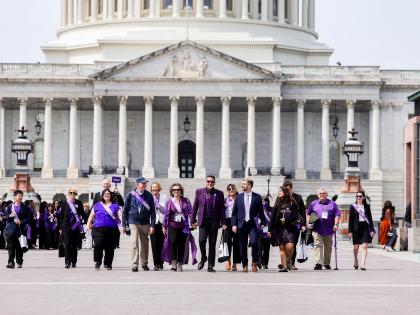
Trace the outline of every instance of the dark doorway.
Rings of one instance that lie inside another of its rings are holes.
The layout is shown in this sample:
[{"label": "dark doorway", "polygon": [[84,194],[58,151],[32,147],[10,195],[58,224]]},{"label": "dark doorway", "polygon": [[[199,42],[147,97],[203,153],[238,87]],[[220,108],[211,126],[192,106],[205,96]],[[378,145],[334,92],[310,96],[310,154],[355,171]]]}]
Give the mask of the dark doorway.
[{"label": "dark doorway", "polygon": [[195,158],[196,146],[194,142],[190,140],[183,140],[178,145],[178,163],[180,171],[180,178],[194,178]]}]

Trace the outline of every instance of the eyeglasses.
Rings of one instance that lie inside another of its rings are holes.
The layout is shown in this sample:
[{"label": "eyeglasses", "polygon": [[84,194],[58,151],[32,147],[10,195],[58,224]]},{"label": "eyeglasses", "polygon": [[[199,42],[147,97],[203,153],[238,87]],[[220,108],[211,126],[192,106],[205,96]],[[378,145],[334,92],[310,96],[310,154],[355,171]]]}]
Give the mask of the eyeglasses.
[{"label": "eyeglasses", "polygon": [[236,187],[229,187],[227,190],[229,191],[234,190],[236,190]]},{"label": "eyeglasses", "polygon": [[69,195],[77,195],[77,192],[75,192],[71,191],[70,193],[69,191]]},{"label": "eyeglasses", "polygon": [[177,191],[181,191],[181,189],[177,188],[173,188],[172,190],[173,192]]},{"label": "eyeglasses", "polygon": [[215,183],[215,181],[213,180],[207,180],[207,183]]},{"label": "eyeglasses", "polygon": [[357,198],[363,198],[363,195],[356,195]]}]

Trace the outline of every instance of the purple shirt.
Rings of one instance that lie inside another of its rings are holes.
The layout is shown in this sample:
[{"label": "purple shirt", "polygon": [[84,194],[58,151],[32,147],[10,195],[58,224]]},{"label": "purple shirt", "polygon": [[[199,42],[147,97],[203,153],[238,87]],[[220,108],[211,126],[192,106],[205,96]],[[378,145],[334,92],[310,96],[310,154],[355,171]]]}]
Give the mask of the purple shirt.
[{"label": "purple shirt", "polygon": [[215,194],[214,189],[208,190],[206,189],[205,199],[204,216],[206,218],[215,220],[214,219],[214,199],[216,198]]},{"label": "purple shirt", "polygon": [[319,234],[323,236],[329,236],[334,234],[333,228],[335,222],[335,218],[340,216],[341,213],[337,205],[334,201],[328,199],[321,203],[318,199],[312,202],[308,209],[308,215],[314,212],[316,212],[320,219],[316,225],[314,231]]},{"label": "purple shirt", "polygon": [[95,212],[94,228],[106,227],[113,228],[117,228],[119,220],[118,217],[119,206],[118,203],[112,203],[109,207],[111,210],[114,216],[115,220],[111,217],[105,209],[101,202],[97,202],[93,208],[94,214]]}]

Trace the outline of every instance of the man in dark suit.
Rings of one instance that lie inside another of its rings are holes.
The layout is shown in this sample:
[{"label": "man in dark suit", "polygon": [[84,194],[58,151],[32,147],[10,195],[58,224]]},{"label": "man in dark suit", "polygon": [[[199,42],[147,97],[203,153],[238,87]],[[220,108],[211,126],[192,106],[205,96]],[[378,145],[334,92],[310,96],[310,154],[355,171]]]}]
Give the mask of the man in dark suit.
[{"label": "man in dark suit", "polygon": [[6,223],[4,231],[5,241],[6,239],[8,250],[8,261],[7,268],[15,268],[15,257],[16,259],[17,267],[22,269],[23,259],[23,251],[20,244],[19,239],[20,236],[25,234],[26,226],[30,222],[31,216],[31,212],[29,208],[22,202],[23,198],[23,192],[20,190],[16,190],[14,193],[14,203],[8,206],[5,212],[5,217]]},{"label": "man in dark suit", "polygon": [[[223,192],[214,188],[215,184],[215,178],[212,174],[206,177],[206,188],[196,189],[195,199],[193,207],[193,212],[191,218],[192,226],[195,227],[199,226],[199,245],[201,253],[201,260],[198,266],[198,270],[201,270],[204,266],[207,259],[206,250],[207,238],[209,241],[208,272],[215,272],[214,268],[215,264],[216,248],[217,237],[219,228],[223,226],[223,229],[226,229],[225,207]],[[197,216],[198,218],[198,225],[197,222]]]},{"label": "man in dark suit", "polygon": [[247,178],[242,180],[242,184],[241,184],[243,192],[236,197],[232,212],[232,231],[235,233],[239,233],[239,242],[243,268],[242,272],[248,272],[248,255],[247,251],[248,245],[248,237],[250,238],[250,242],[252,249],[252,271],[257,273],[258,252],[257,231],[255,219],[259,217],[263,226],[266,225],[266,219],[263,210],[262,198],[259,194],[252,192],[253,184],[254,184],[252,179]]},{"label": "man in dark suit", "polygon": [[296,252],[296,246],[298,242],[299,238],[299,235],[302,230],[303,233],[306,229],[306,209],[301,195],[294,193],[293,189],[293,185],[291,181],[287,179],[286,179],[283,184],[284,187],[288,188],[294,198],[298,204],[298,209],[300,217],[299,219],[301,220],[300,225],[300,229],[296,229],[295,234],[294,241],[295,239],[294,247],[294,251],[291,259],[292,261],[292,267],[291,265],[292,270],[298,270],[295,266]]},{"label": "man in dark suit", "polygon": [[[101,201],[102,197],[102,191],[106,189],[112,190],[111,189],[111,182],[109,178],[105,178],[102,182],[102,190],[99,192],[95,193],[92,204],[92,205],[91,209],[97,202]],[[117,188],[115,188],[113,193],[112,191],[111,194],[111,198],[112,202],[118,203],[119,206],[122,207],[124,206],[124,199],[122,195],[119,192]]]}]

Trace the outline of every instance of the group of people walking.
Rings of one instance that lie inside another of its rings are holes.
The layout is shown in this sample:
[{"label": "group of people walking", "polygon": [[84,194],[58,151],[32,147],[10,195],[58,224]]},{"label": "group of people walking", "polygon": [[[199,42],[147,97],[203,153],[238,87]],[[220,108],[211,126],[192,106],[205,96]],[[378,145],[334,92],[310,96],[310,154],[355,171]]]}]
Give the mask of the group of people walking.
[{"label": "group of people walking", "polygon": [[[136,187],[123,198],[117,190],[112,193],[110,181],[106,178],[102,184],[102,190],[96,194],[92,206],[88,209],[77,198],[77,190],[72,187],[68,190],[67,199],[62,201],[59,208],[51,214],[56,220],[58,232],[64,248],[64,258],[65,268],[75,268],[77,263],[77,253],[86,228],[91,231],[94,246],[93,253],[94,266],[98,270],[102,267],[112,269],[115,248],[119,245],[120,233],[126,233],[130,238],[130,255],[131,271],[136,272],[140,269],[149,270],[149,236],[151,242],[154,270],[162,270],[166,261],[173,271],[182,271],[191,256],[193,265],[198,262],[198,271],[207,266],[207,272],[215,272],[217,240],[220,228],[222,242],[227,244],[228,250],[225,266],[226,271],[235,271],[241,268],[245,272],[268,268],[271,246],[278,247],[281,262],[278,266],[280,273],[295,270],[296,252],[298,241],[313,237],[315,263],[314,270],[331,269],[331,256],[333,241],[340,222],[340,211],[336,203],[328,197],[327,191],[321,187],[317,193],[318,198],[305,208],[302,197],[294,192],[292,182],[287,179],[279,189],[274,205],[270,206],[270,198],[261,196],[253,191],[253,179],[247,178],[242,180],[240,193],[234,184],[228,184],[225,197],[224,192],[215,188],[216,180],[214,176],[208,175],[204,187],[196,190],[193,205],[184,194],[184,188],[179,182],[170,185],[169,196],[163,195],[161,186],[157,181],[151,184],[150,191],[146,189],[148,181],[143,177],[136,178]],[[31,211],[22,201],[23,193],[18,190],[14,194],[14,201],[5,208],[4,215],[5,225],[4,232],[9,254],[8,268],[22,267],[23,259],[21,236],[27,234],[27,226],[31,218]],[[360,246],[362,250],[361,269],[366,271],[367,244],[371,242],[375,232],[370,208],[364,192],[356,193],[356,201],[350,206],[349,221],[349,235],[354,245],[354,268],[359,269],[358,252]],[[193,232],[198,228],[198,241],[201,257],[197,262],[197,248]],[[247,256],[251,246],[251,258]]]}]

